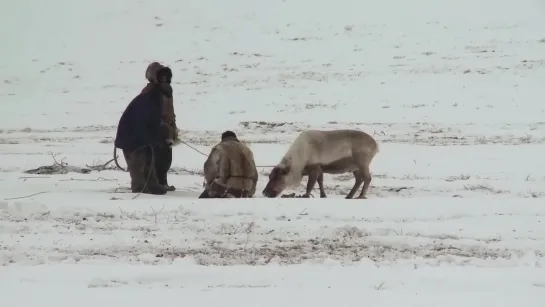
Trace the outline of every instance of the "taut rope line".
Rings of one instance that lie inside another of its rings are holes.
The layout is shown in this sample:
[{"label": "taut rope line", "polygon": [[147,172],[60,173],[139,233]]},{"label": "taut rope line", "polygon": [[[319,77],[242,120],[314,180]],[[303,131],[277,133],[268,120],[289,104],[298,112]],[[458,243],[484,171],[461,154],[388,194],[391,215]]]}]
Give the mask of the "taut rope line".
[{"label": "taut rope line", "polygon": [[[194,147],[188,143],[184,141],[180,140],[180,142],[187,146],[196,152],[206,157],[208,155]],[[119,169],[123,171],[127,171],[119,165],[117,155],[117,149],[114,144],[114,151],[113,156],[114,154],[114,160],[116,165]],[[274,166],[267,165],[265,166],[257,166],[255,167],[262,168],[273,168]],[[145,145],[144,147],[147,146],[149,145]]]}]

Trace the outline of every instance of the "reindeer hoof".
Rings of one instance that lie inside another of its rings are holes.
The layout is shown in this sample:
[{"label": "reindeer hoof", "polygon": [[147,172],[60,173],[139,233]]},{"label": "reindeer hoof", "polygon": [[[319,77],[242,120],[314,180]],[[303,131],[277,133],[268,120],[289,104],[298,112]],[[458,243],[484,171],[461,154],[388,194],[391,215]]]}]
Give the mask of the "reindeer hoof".
[{"label": "reindeer hoof", "polygon": [[324,194],[319,196],[321,197],[319,198],[326,198],[328,197]]}]

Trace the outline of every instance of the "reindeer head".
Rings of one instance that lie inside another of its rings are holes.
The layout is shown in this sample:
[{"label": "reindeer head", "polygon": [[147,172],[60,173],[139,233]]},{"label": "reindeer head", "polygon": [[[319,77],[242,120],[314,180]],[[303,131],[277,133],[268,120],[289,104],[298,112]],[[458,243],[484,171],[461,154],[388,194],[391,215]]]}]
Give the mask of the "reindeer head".
[{"label": "reindeer head", "polygon": [[279,164],[273,168],[269,176],[269,180],[266,186],[262,192],[263,196],[270,198],[275,198],[286,188],[287,184],[287,177],[290,171],[290,167],[282,164]]}]

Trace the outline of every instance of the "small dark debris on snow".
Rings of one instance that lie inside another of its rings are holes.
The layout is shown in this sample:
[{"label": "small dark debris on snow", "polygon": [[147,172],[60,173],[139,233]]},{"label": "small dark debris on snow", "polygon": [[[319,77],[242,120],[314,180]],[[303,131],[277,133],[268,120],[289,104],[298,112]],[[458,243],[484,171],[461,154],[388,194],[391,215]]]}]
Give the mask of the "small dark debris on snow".
[{"label": "small dark debris on snow", "polygon": [[407,190],[411,188],[409,187],[396,187],[394,188],[388,188],[387,191],[392,192],[399,192],[403,190]]},{"label": "small dark debris on snow", "polygon": [[38,174],[42,175],[47,174],[47,175],[60,174],[66,174],[70,172],[73,172],[83,174],[89,174],[91,171],[91,169],[71,166],[58,165],[54,164],[56,165],[45,166],[41,166],[35,169],[28,170],[23,173],[32,174]]},{"label": "small dark debris on snow", "polygon": [[290,193],[292,194],[285,194],[280,197],[283,198],[309,198],[309,197],[302,195],[297,195],[294,193]]}]

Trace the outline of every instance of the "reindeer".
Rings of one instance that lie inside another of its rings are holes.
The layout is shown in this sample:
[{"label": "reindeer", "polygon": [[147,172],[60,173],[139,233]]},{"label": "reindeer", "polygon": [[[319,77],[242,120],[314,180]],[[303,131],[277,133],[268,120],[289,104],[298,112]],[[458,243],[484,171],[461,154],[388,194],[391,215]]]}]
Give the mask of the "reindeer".
[{"label": "reindeer", "polygon": [[284,189],[298,187],[304,176],[309,176],[306,191],[303,197],[309,197],[317,181],[319,186],[321,198],[327,198],[323,186],[323,174],[340,174],[350,172],[354,173],[355,181],[354,186],[345,198],[351,199],[363,183],[363,189],[357,198],[365,200],[372,179],[369,166],[373,158],[379,151],[377,142],[367,133],[356,130],[335,130],[331,131],[315,130],[307,130],[299,134],[281,160],[272,170],[269,176],[269,181],[262,192],[265,197],[272,198],[277,197]]}]

